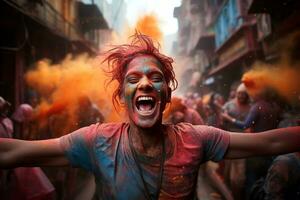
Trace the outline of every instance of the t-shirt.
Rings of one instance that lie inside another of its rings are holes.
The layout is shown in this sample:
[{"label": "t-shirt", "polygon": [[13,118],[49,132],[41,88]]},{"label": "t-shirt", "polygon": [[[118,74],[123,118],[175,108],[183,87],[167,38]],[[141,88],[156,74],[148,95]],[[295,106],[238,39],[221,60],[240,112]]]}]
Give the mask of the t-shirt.
[{"label": "t-shirt", "polygon": [[[129,123],[107,123],[103,124],[95,124],[78,130],[70,134],[60,138],[60,143],[73,167],[81,167],[94,173],[96,180],[98,199],[127,199],[136,200],[146,199],[146,194],[142,179],[134,160],[133,154],[129,145],[128,135]],[[229,134],[222,130],[213,127],[203,126],[196,126],[186,123],[180,123],[176,125],[164,125],[164,133],[166,148],[171,150],[166,152],[167,156],[164,165],[164,170],[159,199],[192,199],[196,185],[198,169],[201,163],[209,160],[218,161],[223,158],[229,145]],[[139,160],[143,175],[145,181],[150,194],[154,196],[156,192],[157,182],[159,175],[160,159],[150,158],[145,156],[139,155]]]},{"label": "t-shirt", "polygon": [[[250,109],[250,105],[249,104],[241,105],[238,104],[236,99],[233,99],[226,103],[225,104],[222,108],[225,111],[232,117],[240,121],[244,121],[245,120]],[[235,125],[229,122],[225,121],[224,122],[223,127],[227,130],[235,132],[242,132],[244,129],[239,128],[235,126]]]},{"label": "t-shirt", "polygon": [[241,121],[237,120],[237,121],[233,123],[240,128],[245,129],[250,127],[252,128],[252,132],[260,132],[277,128],[278,122],[279,124],[280,113],[280,109],[278,105],[276,103],[268,102],[264,100],[260,100],[255,103],[250,109],[249,113],[246,118],[245,121]]}]

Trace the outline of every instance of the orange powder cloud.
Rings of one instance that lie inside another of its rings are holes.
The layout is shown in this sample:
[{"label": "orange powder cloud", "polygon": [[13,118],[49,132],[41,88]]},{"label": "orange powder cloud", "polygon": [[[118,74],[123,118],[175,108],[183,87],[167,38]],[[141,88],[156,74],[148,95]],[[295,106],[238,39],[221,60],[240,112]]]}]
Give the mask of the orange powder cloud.
[{"label": "orange powder cloud", "polygon": [[162,31],[161,31],[159,26],[159,22],[156,16],[157,15],[151,14],[147,14],[149,15],[145,15],[139,18],[136,25],[136,30],[137,30],[142,33],[151,37],[155,40],[161,42],[162,40]]},{"label": "orange powder cloud", "polygon": [[[53,64],[50,60],[45,59],[36,63],[36,68],[27,72],[25,76],[25,80],[29,86],[39,93],[41,97],[41,101],[37,108],[36,119],[38,119],[43,126],[51,126],[55,136],[63,135],[77,129],[78,119],[77,113],[79,108],[79,101],[81,97],[88,97],[91,101],[97,105],[107,122],[113,122],[124,121],[124,110],[122,109],[115,111],[111,99],[112,93],[116,87],[116,83],[113,83],[106,88],[107,78],[106,74],[102,70],[105,66],[99,62],[100,59],[91,58],[85,55],[74,57],[69,55],[61,62],[57,64]],[[119,35],[112,33],[110,41],[106,41],[106,46],[102,45],[102,50],[109,50],[111,44],[123,44],[129,42],[129,36],[133,35],[136,30],[151,37],[156,41],[161,43],[163,38],[162,33],[159,26],[159,22],[156,16],[152,14],[147,14],[138,19],[135,27],[127,27],[123,34]],[[52,118],[57,119],[52,121]]]},{"label": "orange powder cloud", "polygon": [[41,95],[42,99],[41,103],[38,105],[36,117],[41,121],[46,120],[54,116],[59,118],[63,118],[64,122],[58,133],[53,133],[56,135],[62,135],[76,129],[78,116],[76,114],[79,108],[79,101],[81,97],[88,97],[92,102],[96,104],[104,116],[106,121],[121,121],[122,115],[117,114],[113,107],[111,99],[112,93],[114,89],[115,85],[110,85],[106,88],[107,75],[101,69],[105,66],[100,66],[92,59],[84,55],[76,57],[68,56],[59,64],[51,64],[51,62],[46,60],[38,62],[36,69],[26,72],[25,79],[29,86],[36,90]]},{"label": "orange powder cloud", "polygon": [[[116,33],[117,32],[112,32],[112,36],[110,41],[106,43],[110,45],[122,44],[126,43],[131,42],[130,36],[134,35],[136,31],[149,36],[153,39],[161,44],[163,43],[163,34],[161,30],[159,20],[156,15],[152,14],[146,14],[139,17],[134,25],[134,26],[125,25],[121,35]],[[108,50],[110,48],[104,47],[104,49]]]},{"label": "orange powder cloud", "polygon": [[260,62],[256,62],[250,71],[247,72],[243,75],[242,80],[245,84],[250,95],[252,96],[263,92],[265,88],[270,88],[274,90],[282,97],[287,101],[291,103],[297,102],[300,95],[300,69],[299,62],[295,62],[295,58],[292,57],[293,52],[296,52],[298,47],[294,45],[300,42],[300,32],[295,32],[283,40],[278,43],[278,45],[282,51],[280,58],[278,62],[274,64],[268,64]]},{"label": "orange powder cloud", "polygon": [[300,95],[300,70],[292,67],[272,66],[261,63],[257,63],[253,69],[243,75],[242,81],[244,82],[250,95],[252,96],[261,93],[266,88],[271,88],[276,90],[278,94],[284,98],[288,101],[291,102],[297,99],[298,95]]}]

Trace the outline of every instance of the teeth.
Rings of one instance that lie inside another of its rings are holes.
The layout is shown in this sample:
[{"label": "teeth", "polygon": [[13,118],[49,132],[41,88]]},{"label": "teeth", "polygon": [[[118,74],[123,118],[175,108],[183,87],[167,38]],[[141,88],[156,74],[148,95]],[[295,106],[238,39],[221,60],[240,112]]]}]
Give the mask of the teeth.
[{"label": "teeth", "polygon": [[138,98],[138,101],[145,100],[149,100],[153,101],[154,100],[153,97],[146,96],[142,96]]}]

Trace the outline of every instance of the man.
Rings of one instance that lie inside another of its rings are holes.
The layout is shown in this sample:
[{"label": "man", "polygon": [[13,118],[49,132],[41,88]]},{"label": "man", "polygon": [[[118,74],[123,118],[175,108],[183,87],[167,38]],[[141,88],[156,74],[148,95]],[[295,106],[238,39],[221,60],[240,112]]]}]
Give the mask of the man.
[{"label": "man", "polygon": [[[244,129],[250,128],[252,132],[256,133],[273,129],[277,128],[279,122],[281,111],[280,107],[276,102],[275,93],[269,88],[263,90],[257,93],[251,94],[251,87],[247,87],[249,93],[254,101],[254,103],[251,107],[248,114],[244,120],[238,120],[234,117],[230,116],[225,112],[222,116],[234,125],[239,128]],[[261,157],[257,156],[257,157],[248,158],[246,161],[246,195],[250,197],[251,189],[254,185],[256,181],[265,176],[271,164],[273,159],[271,156],[267,157]]]},{"label": "man", "polygon": [[176,124],[180,122],[186,122],[195,125],[203,125],[204,123],[203,119],[197,111],[191,108],[190,108],[186,105],[185,104],[181,98],[177,97],[172,97],[170,105],[170,107],[165,115],[166,121],[171,123]]},{"label": "man", "polygon": [[[230,100],[226,103],[224,104],[223,108],[222,108],[224,112],[228,113],[231,117],[235,118],[236,120],[243,121],[245,120],[249,112],[250,108],[249,98],[246,87],[242,82],[237,88],[236,90],[236,94],[235,98]],[[230,123],[226,122],[224,122],[224,128],[227,130],[235,132],[241,132],[244,130],[242,129],[237,127]]]},{"label": "man", "polygon": [[[228,184],[233,192],[234,198],[237,200],[245,198],[244,194],[245,180],[245,159],[237,159],[233,160],[225,160],[225,179]],[[237,88],[235,92],[235,97],[223,105],[223,111],[227,113],[231,116],[240,121],[244,121],[250,109],[249,98],[245,85],[242,82]],[[226,121],[223,124],[224,129],[229,131],[236,132],[241,132],[244,130],[237,127]]]},{"label": "man", "polygon": [[264,199],[269,200],[295,200],[300,199],[300,184],[299,186],[300,178],[300,152],[291,153],[279,156],[275,159],[268,171],[268,173],[264,182],[264,189],[265,195]]},{"label": "man", "polygon": [[12,120],[8,117],[8,113],[10,108],[10,103],[4,99],[4,98],[0,96],[0,137],[9,138],[11,138],[14,130],[13,128],[13,124]]},{"label": "man", "polygon": [[166,105],[171,99],[171,86],[176,87],[176,81],[172,66],[172,59],[162,54],[155,48],[151,39],[145,35],[135,34],[132,44],[118,46],[108,52],[106,59],[111,67],[112,81],[116,81],[120,84],[114,94],[114,98],[119,97],[122,104],[126,107],[129,118],[129,123],[113,123],[95,124],[78,130],[61,138],[38,141],[28,141],[5,139],[0,139],[0,167],[5,168],[20,166],[62,166],[70,164],[76,167],[82,167],[94,173],[96,178],[98,199],[192,199],[196,185],[197,175],[200,164],[208,160],[218,161],[224,158],[239,158],[257,155],[266,155],[298,151],[300,147],[300,127],[296,127],[274,130],[259,134],[242,134],[227,132],[216,128],[204,126],[194,126],[190,124],[181,123],[176,125],[162,125],[162,113]]},{"label": "man", "polygon": [[[12,138],[14,129],[12,120],[8,117],[8,113],[10,108],[10,103],[0,96],[0,138]],[[11,170],[0,170],[0,195],[1,195],[3,199],[7,199],[9,195],[8,196],[9,186],[8,188],[9,183],[9,179],[11,172]]]}]

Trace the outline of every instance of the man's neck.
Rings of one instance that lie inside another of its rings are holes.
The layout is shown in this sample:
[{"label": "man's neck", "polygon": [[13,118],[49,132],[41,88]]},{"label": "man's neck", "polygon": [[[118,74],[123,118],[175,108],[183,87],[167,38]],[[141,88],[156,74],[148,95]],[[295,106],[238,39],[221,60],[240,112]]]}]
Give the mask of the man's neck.
[{"label": "man's neck", "polygon": [[159,155],[161,151],[161,147],[163,134],[163,125],[161,124],[155,126],[150,128],[144,128],[138,127],[132,124],[130,126],[129,132],[130,132],[129,136],[130,136],[133,143],[133,146],[138,153],[144,155],[153,157]]},{"label": "man's neck", "polygon": [[248,103],[247,105],[247,102],[240,102],[240,101],[236,99],[236,104],[241,107],[247,107]]}]

